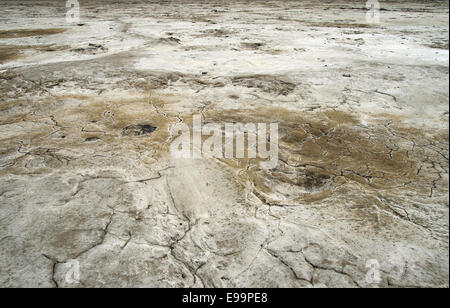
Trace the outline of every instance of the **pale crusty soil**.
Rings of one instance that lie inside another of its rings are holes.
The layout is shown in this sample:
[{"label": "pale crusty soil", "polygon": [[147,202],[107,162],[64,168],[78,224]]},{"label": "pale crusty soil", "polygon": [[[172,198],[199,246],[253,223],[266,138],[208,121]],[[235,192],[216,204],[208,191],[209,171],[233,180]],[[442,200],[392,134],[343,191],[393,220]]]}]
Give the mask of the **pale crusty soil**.
[{"label": "pale crusty soil", "polygon": [[[381,24],[366,24],[364,1],[183,1],[137,1],[133,2],[82,1],[80,26],[65,23],[65,1],[1,1],[0,13],[0,287],[449,287],[449,264],[449,125],[448,1],[382,1]],[[260,169],[258,160],[230,160],[222,159],[174,160],[169,156],[170,128],[181,120],[190,125],[194,114],[202,114],[204,122],[280,123],[279,166],[273,170]],[[380,263],[380,284],[371,284],[366,281],[368,259]],[[73,259],[80,263],[80,282],[72,283],[65,278]]]}]

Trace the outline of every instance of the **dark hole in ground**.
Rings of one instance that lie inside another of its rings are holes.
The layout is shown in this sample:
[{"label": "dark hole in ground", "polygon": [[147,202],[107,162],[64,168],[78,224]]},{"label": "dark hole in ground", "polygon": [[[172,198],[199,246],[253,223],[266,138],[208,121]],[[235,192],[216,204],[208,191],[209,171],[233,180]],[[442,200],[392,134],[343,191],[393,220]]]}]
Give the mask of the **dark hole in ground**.
[{"label": "dark hole in ground", "polygon": [[139,124],[137,125],[131,125],[124,128],[122,132],[122,136],[139,136],[152,133],[153,132],[157,129],[157,127],[147,124]]},{"label": "dark hole in ground", "polygon": [[100,138],[98,137],[88,137],[90,138],[86,138],[85,141],[88,142],[92,142],[100,140]]}]

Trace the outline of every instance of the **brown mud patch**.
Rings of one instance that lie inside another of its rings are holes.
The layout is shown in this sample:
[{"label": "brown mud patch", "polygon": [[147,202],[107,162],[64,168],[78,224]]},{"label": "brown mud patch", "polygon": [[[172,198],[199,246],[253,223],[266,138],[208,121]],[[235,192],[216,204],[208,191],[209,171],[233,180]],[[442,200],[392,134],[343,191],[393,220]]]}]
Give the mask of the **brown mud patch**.
[{"label": "brown mud patch", "polygon": [[205,122],[230,123],[279,123],[279,164],[274,170],[264,170],[259,167],[260,159],[240,160],[221,160],[237,171],[244,186],[251,186],[255,195],[265,202],[272,205],[287,206],[321,202],[328,198],[333,197],[342,186],[350,186],[367,191],[404,194],[406,190],[421,198],[429,198],[448,193],[448,189],[445,184],[445,178],[448,174],[448,155],[449,149],[448,130],[436,131],[407,127],[386,117],[374,117],[374,121],[368,126],[361,125],[357,117],[344,111],[332,110],[317,112],[298,113],[280,108],[263,108],[255,110],[223,110],[215,111],[210,109],[205,114]]},{"label": "brown mud patch", "polygon": [[25,37],[42,36],[59,34],[65,32],[66,30],[67,29],[59,28],[50,28],[48,29],[22,29],[4,30],[0,30],[0,39],[22,38]]},{"label": "brown mud patch", "polygon": [[232,84],[235,86],[242,86],[242,87],[258,89],[266,93],[277,95],[281,95],[286,96],[293,92],[296,88],[296,84],[292,82],[288,79],[284,77],[279,76],[261,75],[246,75],[232,78]]},{"label": "brown mud patch", "polygon": [[[366,192],[400,195],[408,193],[420,198],[431,198],[448,195],[448,155],[449,151],[448,128],[436,131],[405,126],[399,117],[391,117],[387,114],[372,116],[368,124],[362,125],[357,115],[340,110],[331,109],[320,111],[299,112],[276,107],[241,110],[222,110],[212,103],[202,109],[203,123],[279,123],[279,160],[276,169],[267,170],[260,168],[261,159],[219,159],[235,172],[237,180],[267,204],[283,206],[318,203],[337,196],[346,190],[360,189]],[[2,125],[9,125],[8,132],[2,140],[2,145],[9,149],[19,148],[21,142],[41,156],[50,159],[55,163],[62,164],[74,158],[69,156],[70,151],[83,152],[109,151],[107,155],[124,152],[134,155],[150,152],[156,157],[167,157],[170,143],[174,137],[171,132],[171,127],[180,121],[192,126],[192,110],[185,106],[181,98],[151,92],[151,95],[141,94],[128,98],[77,96],[58,97],[44,104],[40,112],[28,113],[25,105],[13,113],[16,104],[5,103],[0,106],[5,115]]]},{"label": "brown mud patch", "polygon": [[8,46],[0,45],[0,64],[7,63],[5,62],[11,61],[20,57],[20,49],[15,46]]},{"label": "brown mud patch", "polygon": [[428,47],[435,49],[449,50],[449,42],[447,41],[435,41],[430,44],[426,45]]},{"label": "brown mud patch", "polygon": [[228,37],[236,33],[236,32],[225,29],[209,29],[201,31],[201,34],[196,36],[197,37]]},{"label": "brown mud patch", "polygon": [[2,64],[22,57],[24,52],[31,51],[46,52],[50,52],[66,50],[70,48],[67,46],[45,45],[0,45],[0,64]]},{"label": "brown mud patch", "polygon": [[56,97],[50,101],[43,101],[41,106],[31,106],[40,110],[33,112],[14,112],[16,105],[6,103],[1,106],[2,110],[11,113],[8,117],[2,117],[2,128],[8,132],[0,134],[0,142],[5,149],[4,153],[0,153],[0,158],[17,156],[9,168],[2,170],[2,173],[23,174],[42,172],[48,172],[57,168],[64,168],[73,165],[93,165],[109,163],[114,164],[114,161],[130,160],[134,157],[152,157],[150,161],[155,161],[162,156],[166,157],[168,152],[169,127],[173,124],[179,122],[178,118],[163,114],[154,105],[150,104],[146,95],[127,98],[96,97],[79,95]]},{"label": "brown mud patch", "polygon": [[369,24],[352,23],[336,22],[301,22],[310,27],[323,28],[342,28],[349,29],[368,28],[374,28],[374,26]]},{"label": "brown mud patch", "polygon": [[259,42],[242,42],[241,45],[242,48],[249,50],[258,50],[266,45],[265,43]]}]

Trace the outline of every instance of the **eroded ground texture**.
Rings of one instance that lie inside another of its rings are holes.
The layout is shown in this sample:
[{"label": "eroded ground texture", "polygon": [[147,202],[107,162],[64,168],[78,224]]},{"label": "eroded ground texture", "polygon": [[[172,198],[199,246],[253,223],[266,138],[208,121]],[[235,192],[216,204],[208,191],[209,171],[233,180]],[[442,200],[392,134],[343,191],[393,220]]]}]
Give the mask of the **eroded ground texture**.
[{"label": "eroded ground texture", "polygon": [[[0,1],[0,287],[449,287],[449,102],[448,1],[383,1],[380,24],[366,24],[365,1],[123,1],[81,1],[81,24],[67,25],[65,1]],[[201,114],[205,123],[279,123],[279,161],[276,170],[262,170],[257,160],[218,159],[174,160],[168,153],[172,126],[181,121],[191,125],[192,115]],[[367,273],[374,260],[378,261],[381,281],[376,285]]]}]

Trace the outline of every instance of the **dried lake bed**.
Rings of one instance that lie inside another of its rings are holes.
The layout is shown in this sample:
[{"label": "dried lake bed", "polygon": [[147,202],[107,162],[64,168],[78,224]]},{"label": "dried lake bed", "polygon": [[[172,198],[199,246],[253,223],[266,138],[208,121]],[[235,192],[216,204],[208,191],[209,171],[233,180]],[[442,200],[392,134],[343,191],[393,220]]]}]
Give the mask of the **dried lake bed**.
[{"label": "dried lake bed", "polygon": [[[448,1],[381,1],[380,24],[367,24],[365,1],[209,1],[80,1],[80,23],[67,25],[65,1],[1,1],[0,6],[0,261],[0,287],[449,287],[449,102]],[[170,154],[171,128],[178,123],[192,124],[193,115],[201,115],[204,123],[279,123],[278,166],[274,169],[264,170],[257,159],[173,159]],[[375,283],[368,276],[375,261],[380,280]],[[68,280],[75,264],[78,274]]]}]

